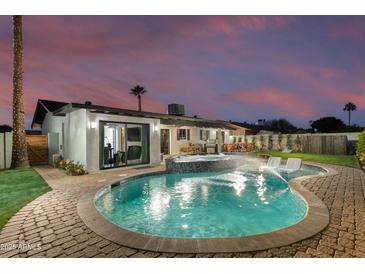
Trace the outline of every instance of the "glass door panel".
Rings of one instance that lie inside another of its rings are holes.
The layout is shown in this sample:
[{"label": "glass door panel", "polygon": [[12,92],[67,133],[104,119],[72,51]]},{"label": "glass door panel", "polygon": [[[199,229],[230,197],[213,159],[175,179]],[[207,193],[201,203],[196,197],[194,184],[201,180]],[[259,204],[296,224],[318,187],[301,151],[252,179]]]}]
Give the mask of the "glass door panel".
[{"label": "glass door panel", "polygon": [[125,131],[125,124],[104,123],[103,128],[103,142],[102,159],[102,167],[107,168],[114,167],[118,167],[126,165],[126,160]]},{"label": "glass door panel", "polygon": [[102,122],[101,124],[102,131],[101,135],[102,139],[101,160],[101,168],[108,168],[119,167],[129,165],[145,164],[149,163],[149,125],[141,124],[118,123]]}]

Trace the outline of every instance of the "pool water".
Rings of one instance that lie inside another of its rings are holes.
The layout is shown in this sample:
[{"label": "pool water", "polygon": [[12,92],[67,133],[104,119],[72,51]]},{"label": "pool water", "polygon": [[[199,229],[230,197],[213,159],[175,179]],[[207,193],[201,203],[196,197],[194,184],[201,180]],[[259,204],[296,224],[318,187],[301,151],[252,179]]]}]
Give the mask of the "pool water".
[{"label": "pool water", "polygon": [[303,219],[306,215],[307,207],[304,201],[291,191],[286,181],[294,177],[317,174],[324,171],[319,169],[306,166],[299,171],[289,175],[281,173],[282,178],[274,174],[260,171],[255,167],[245,166],[236,169],[220,172],[168,174],[151,175],[130,180],[122,184],[106,190],[99,193],[95,200],[96,207],[103,216],[114,224],[132,231],[156,236],[186,238],[202,238],[235,237],[252,235],[265,233],[292,225]]}]

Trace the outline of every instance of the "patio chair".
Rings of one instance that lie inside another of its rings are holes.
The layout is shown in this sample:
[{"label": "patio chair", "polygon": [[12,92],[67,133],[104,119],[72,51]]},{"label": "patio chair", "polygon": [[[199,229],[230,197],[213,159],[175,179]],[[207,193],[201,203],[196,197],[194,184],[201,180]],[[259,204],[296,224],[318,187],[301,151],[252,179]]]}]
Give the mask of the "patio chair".
[{"label": "patio chair", "polygon": [[280,167],[280,165],[282,158],[280,157],[274,157],[270,156],[266,165],[266,166],[261,167],[264,169],[276,169]]},{"label": "patio chair", "polygon": [[285,148],[281,151],[284,153],[289,153],[289,155],[292,151],[292,149],[290,149],[286,147],[287,148]]},{"label": "patio chair", "polygon": [[302,159],[298,158],[288,158],[286,165],[284,168],[280,168],[280,172],[281,171],[288,173],[294,172],[300,169],[302,164]]}]

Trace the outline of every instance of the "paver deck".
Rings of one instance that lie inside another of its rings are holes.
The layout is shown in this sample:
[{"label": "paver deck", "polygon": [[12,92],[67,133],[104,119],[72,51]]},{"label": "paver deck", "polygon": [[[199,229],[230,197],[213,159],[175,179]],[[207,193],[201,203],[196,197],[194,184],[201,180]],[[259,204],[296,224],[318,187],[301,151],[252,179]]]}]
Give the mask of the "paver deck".
[{"label": "paver deck", "polygon": [[62,171],[48,167],[42,167],[36,168],[53,190],[39,197],[20,210],[7,224],[0,233],[0,257],[135,257],[139,258],[144,257],[365,257],[365,174],[362,170],[332,165],[328,167],[338,170],[338,174],[325,177],[311,178],[303,181],[303,185],[318,196],[328,207],[330,214],[330,223],[323,231],[308,239],[286,246],[261,251],[240,253],[181,254],[177,253],[161,253],[144,251],[122,246],[101,237],[88,228],[79,217],[77,211],[77,203],[80,197],[90,189],[99,186],[101,187],[126,176],[143,172],[164,170],[164,166],[123,170],[108,171],[77,177],[66,176]]}]

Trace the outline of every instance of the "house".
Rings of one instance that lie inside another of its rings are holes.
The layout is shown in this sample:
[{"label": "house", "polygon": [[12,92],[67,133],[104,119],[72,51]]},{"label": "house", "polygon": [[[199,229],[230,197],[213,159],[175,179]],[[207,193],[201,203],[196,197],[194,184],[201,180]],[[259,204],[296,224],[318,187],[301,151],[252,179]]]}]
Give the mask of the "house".
[{"label": "house", "polygon": [[32,123],[32,128],[41,128],[42,134],[48,135],[49,161],[52,162],[52,155],[59,154],[64,158],[80,162],[90,171],[102,169],[135,165],[152,165],[160,163],[163,155],[172,155],[181,153],[216,152],[222,151],[223,143],[230,141],[230,131],[242,131],[242,128],[225,121],[205,119],[185,116],[181,105],[170,105],[168,114],[139,111],[95,105],[90,102],[80,103],[67,103],[39,99],[37,104]]}]

